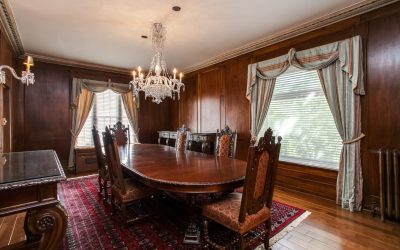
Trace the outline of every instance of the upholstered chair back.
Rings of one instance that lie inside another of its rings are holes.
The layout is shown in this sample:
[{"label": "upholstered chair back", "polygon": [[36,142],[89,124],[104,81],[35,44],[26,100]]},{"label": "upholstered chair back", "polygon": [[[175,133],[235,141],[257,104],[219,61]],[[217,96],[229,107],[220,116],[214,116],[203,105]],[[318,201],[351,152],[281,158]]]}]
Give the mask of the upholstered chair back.
[{"label": "upholstered chair back", "polygon": [[229,127],[230,126],[226,126],[225,128],[221,130],[222,131],[217,130],[216,140],[215,151],[215,155],[221,157],[229,157],[234,158],[235,156],[237,136],[237,133],[232,131]]},{"label": "upholstered chair back", "polygon": [[239,217],[239,222],[244,222],[247,215],[255,214],[266,206],[271,209],[275,181],[280,150],[282,137],[278,137],[277,143],[273,135],[273,131],[269,128],[260,139],[257,146],[253,145],[249,148],[245,181]]},{"label": "upholstered chair back", "polygon": [[125,145],[129,143],[129,137],[130,137],[129,133],[130,133],[129,129],[129,125],[125,126],[121,121],[118,121],[111,129],[110,127],[111,132],[112,132],[117,143],[117,145]]},{"label": "upholstered chair back", "polygon": [[182,127],[177,130],[176,141],[175,146],[176,150],[185,150],[187,145],[187,137],[188,129],[187,129],[184,124]]}]

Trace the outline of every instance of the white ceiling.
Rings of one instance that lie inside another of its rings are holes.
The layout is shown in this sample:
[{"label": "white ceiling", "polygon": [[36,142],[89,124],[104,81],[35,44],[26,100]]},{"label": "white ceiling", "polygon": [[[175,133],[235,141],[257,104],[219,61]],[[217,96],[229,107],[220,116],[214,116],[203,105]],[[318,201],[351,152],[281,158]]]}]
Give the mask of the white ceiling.
[{"label": "white ceiling", "polygon": [[[167,30],[167,36],[165,52],[166,61],[169,67],[188,68],[210,58],[257,40],[280,32],[289,28],[347,7],[362,0],[279,0],[203,0],[199,1],[191,0],[111,0],[9,0],[11,7],[24,48],[26,52],[41,55],[128,69],[141,65],[146,68],[150,61],[151,54],[151,40],[141,38],[142,34],[149,35],[151,24],[155,22],[162,22]],[[175,12],[170,9],[175,5],[182,7],[181,12]]]}]

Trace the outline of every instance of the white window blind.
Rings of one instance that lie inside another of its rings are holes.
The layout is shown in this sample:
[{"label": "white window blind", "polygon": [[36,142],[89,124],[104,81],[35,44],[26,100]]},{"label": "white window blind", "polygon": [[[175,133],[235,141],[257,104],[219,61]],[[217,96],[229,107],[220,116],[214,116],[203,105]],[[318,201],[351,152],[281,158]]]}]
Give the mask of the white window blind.
[{"label": "white window blind", "polygon": [[330,110],[322,89],[318,75],[316,71],[308,71],[291,68],[276,79],[276,84],[266,120],[259,135],[259,138],[269,126],[272,128],[275,135],[279,135],[283,137],[280,156],[280,160],[290,162],[306,165],[334,169],[338,169],[339,160],[342,147],[341,139],[338,133]]},{"label": "white window blind", "polygon": [[[117,121],[121,121],[125,126],[129,125],[130,135],[130,142],[133,143],[134,139],[134,134],[128,120],[122,100],[119,94],[117,94],[110,90],[95,94],[93,106],[85,123],[83,128],[78,136],[77,141],[77,146],[93,146],[92,129],[93,125],[95,125],[98,131],[101,139],[101,133],[105,131],[105,126],[113,126]],[[102,142],[102,138],[100,141]]]}]

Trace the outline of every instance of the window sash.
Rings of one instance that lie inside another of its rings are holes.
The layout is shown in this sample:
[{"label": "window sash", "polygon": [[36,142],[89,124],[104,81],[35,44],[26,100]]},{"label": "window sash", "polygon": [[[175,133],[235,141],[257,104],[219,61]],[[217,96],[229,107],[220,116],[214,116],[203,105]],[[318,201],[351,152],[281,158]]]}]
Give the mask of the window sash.
[{"label": "window sash", "polygon": [[262,136],[264,132],[268,127],[272,128],[275,134],[283,137],[280,158],[283,161],[309,166],[332,169],[338,169],[342,145],[341,140],[327,102],[323,92],[319,78],[316,70],[308,71],[291,68],[286,72],[278,77],[276,83],[273,95],[266,119],[258,137]]},{"label": "window sash", "polygon": [[134,134],[132,130],[123,104],[120,95],[110,90],[108,90],[100,93],[96,93],[94,97],[93,106],[83,127],[77,138],[77,146],[92,146],[94,145],[91,131],[94,125],[95,125],[100,134],[105,131],[105,126],[113,126],[117,121],[121,121],[124,125],[129,125],[129,129],[130,141],[132,144],[134,141]]}]

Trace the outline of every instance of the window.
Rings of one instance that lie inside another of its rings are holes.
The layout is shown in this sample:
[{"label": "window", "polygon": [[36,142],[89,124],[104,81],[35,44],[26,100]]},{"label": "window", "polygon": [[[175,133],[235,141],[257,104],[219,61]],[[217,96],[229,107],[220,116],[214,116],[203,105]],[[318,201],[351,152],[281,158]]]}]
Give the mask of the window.
[{"label": "window", "polygon": [[306,165],[334,169],[338,169],[342,145],[340,136],[337,130],[330,110],[322,89],[318,75],[316,71],[308,71],[291,68],[280,76],[277,79],[272,99],[267,115],[267,117],[259,136],[269,127],[273,128],[274,134],[282,136],[283,138],[280,156],[280,160],[290,162]]},{"label": "window", "polygon": [[[114,125],[117,121],[121,121],[125,126],[130,125],[120,95],[108,89],[107,91],[95,94],[93,106],[83,127],[77,139],[77,146],[93,146],[92,129],[93,125],[95,125],[98,131],[101,139],[101,132],[104,132],[106,126]],[[134,142],[134,134],[131,127],[129,128],[130,136],[130,142]],[[102,142],[102,138],[100,141]]]}]

